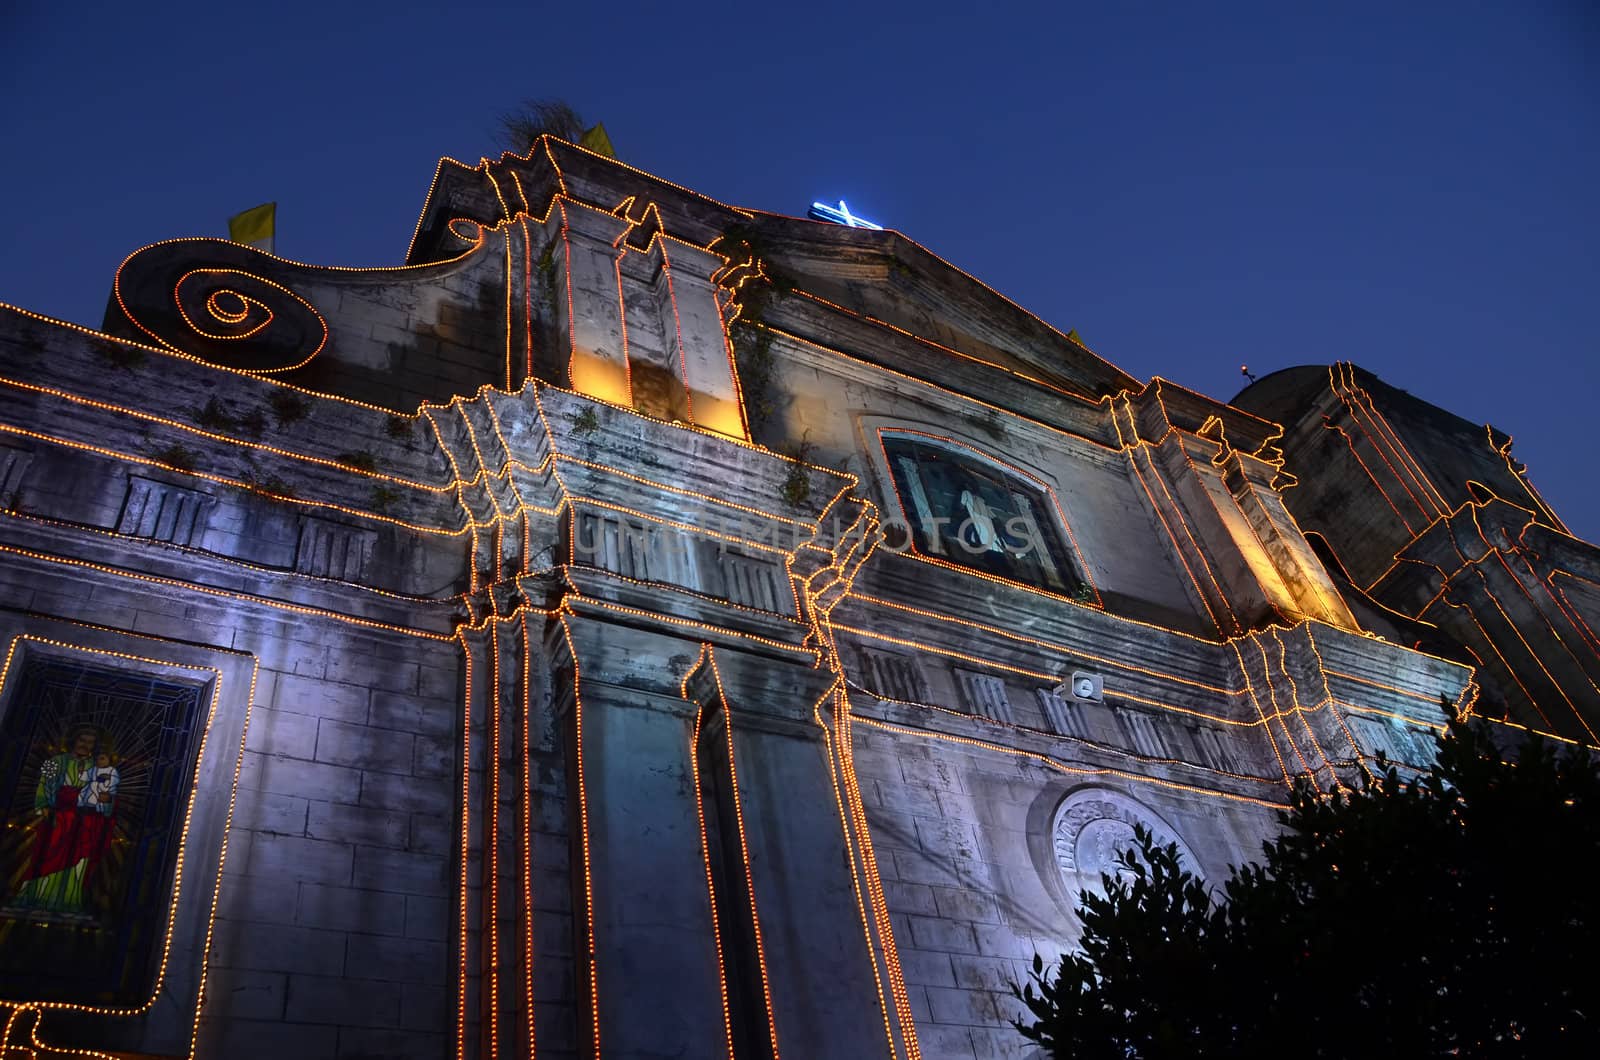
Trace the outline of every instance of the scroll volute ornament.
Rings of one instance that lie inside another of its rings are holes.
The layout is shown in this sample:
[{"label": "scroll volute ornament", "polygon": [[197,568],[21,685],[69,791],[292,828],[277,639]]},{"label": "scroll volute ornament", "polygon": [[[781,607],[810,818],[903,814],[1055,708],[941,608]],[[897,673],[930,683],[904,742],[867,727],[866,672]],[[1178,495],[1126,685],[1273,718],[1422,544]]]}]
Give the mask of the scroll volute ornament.
[{"label": "scroll volute ornament", "polygon": [[307,364],[326,346],[330,330],[320,312],[281,280],[294,269],[294,265],[242,245],[219,239],[178,239],[150,245],[132,254],[117,271],[106,330],[130,335],[223,366],[260,374],[284,373]]}]

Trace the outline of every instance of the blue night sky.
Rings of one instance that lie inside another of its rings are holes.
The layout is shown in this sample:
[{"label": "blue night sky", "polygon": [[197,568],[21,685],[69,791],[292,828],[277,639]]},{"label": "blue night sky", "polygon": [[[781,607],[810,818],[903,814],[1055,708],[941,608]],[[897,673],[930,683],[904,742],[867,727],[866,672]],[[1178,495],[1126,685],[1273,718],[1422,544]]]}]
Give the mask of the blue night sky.
[{"label": "blue night sky", "polygon": [[1600,381],[1595,319],[1600,310],[1600,136],[1599,20],[1582,1],[1483,4],[1094,4],[410,4],[8,2],[0,4],[0,141],[9,147],[1,178],[0,301],[98,326],[117,264],[136,247],[168,237],[224,234],[227,215],[270,199],[279,202],[278,252],[305,262],[358,266],[400,262],[439,155],[472,161],[493,152],[494,116],[523,97],[561,96],[608,127],[622,160],[730,203],[798,214],[815,198],[834,198],[929,247],[1142,379],[1156,374],[1224,399],[1236,393],[1243,362],[1257,372],[1346,358],[1459,415],[1509,431],[1541,490],[1581,536],[1600,540],[1590,421]]}]

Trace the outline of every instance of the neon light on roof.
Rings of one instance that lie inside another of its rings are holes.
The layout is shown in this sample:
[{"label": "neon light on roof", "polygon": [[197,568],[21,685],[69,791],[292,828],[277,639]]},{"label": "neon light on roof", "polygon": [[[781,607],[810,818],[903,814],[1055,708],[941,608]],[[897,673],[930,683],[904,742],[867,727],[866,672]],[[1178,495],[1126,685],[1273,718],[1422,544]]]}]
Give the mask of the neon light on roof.
[{"label": "neon light on roof", "polygon": [[851,227],[882,231],[882,226],[864,219],[851,213],[844,200],[840,199],[836,207],[822,202],[813,202],[808,212],[808,217],[819,220]]}]

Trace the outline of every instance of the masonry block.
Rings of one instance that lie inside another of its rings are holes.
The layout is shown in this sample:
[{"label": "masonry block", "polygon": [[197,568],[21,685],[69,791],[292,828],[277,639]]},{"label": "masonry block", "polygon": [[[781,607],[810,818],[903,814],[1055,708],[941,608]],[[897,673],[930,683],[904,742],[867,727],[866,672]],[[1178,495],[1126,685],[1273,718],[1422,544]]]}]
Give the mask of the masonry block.
[{"label": "masonry block", "polygon": [[417,739],[412,734],[349,724],[322,718],[317,724],[315,755],[317,761],[342,766],[354,766],[366,770],[411,773],[413,748]]},{"label": "masonry block", "polygon": [[409,833],[409,817],[401,812],[379,810],[333,803],[314,802],[309,804],[307,834],[312,838],[360,845],[405,849]]},{"label": "masonry block", "polygon": [[249,842],[230,852],[228,868],[230,873],[290,882],[305,881],[320,883],[345,884],[350,878],[354,848],[346,842],[258,833],[242,833],[249,836]]},{"label": "masonry block", "polygon": [[341,933],[309,928],[217,920],[213,945],[214,962],[220,967],[336,976],[342,974],[345,966],[345,936]]},{"label": "masonry block", "polygon": [[400,995],[391,982],[345,976],[335,977],[296,974],[289,977],[287,1016],[290,1021],[361,1027],[392,1027],[399,1021]]},{"label": "masonry block", "polygon": [[[345,972],[350,975],[364,975],[391,983],[412,982],[439,984],[447,982],[447,965],[448,949],[441,941],[358,934],[348,936]],[[392,984],[389,993],[395,994]]]},{"label": "masonry block", "polygon": [[361,776],[359,801],[360,805],[375,810],[411,812],[440,817],[447,817],[459,795],[444,779],[422,778],[384,772],[363,772]]},{"label": "masonry block", "polygon": [[424,895],[445,895],[452,892],[449,876],[449,859],[443,856],[397,850],[362,847],[355,852],[353,873],[349,882],[358,888]]},{"label": "masonry block", "polygon": [[303,883],[299,886],[295,921],[304,926],[372,934],[403,934],[405,929],[405,897],[395,893]]},{"label": "masonry block", "polygon": [[964,922],[917,916],[909,916],[908,920],[913,944],[919,949],[955,953],[976,953],[980,950],[971,925]]}]

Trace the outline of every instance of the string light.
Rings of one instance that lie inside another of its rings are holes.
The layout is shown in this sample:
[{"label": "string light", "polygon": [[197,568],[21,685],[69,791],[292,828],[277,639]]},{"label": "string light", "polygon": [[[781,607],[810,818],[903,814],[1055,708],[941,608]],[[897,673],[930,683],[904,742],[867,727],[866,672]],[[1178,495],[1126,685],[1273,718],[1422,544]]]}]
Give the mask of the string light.
[{"label": "string light", "polygon": [[[255,574],[338,587],[341,592],[353,591],[403,602],[409,605],[433,606],[463,600],[463,594],[447,597],[431,597],[396,592],[334,577],[255,564],[235,557],[173,542],[161,542],[161,548],[204,557],[209,560]],[[104,528],[45,517],[31,513],[0,509],[0,517],[114,539],[122,542],[148,545],[151,539]]]},{"label": "string light", "polygon": [[76,404],[124,415],[184,431],[197,436],[244,448],[267,452],[287,458],[379,480],[422,492],[443,493],[452,490],[453,484],[434,485],[380,472],[337,460],[318,457],[253,440],[231,436],[156,414],[82,396],[56,388],[0,376],[0,385],[57,398]]},{"label": "string light", "polygon": [[[1128,394],[1124,392],[1111,399],[1112,422],[1120,445],[1150,505],[1174,546],[1174,551],[1195,589],[1197,595],[1219,633],[1225,636],[1241,632],[1242,628],[1210,565],[1156,467],[1152,453],[1153,447],[1138,436],[1137,417]],[[1183,530],[1189,553],[1193,554],[1204,571],[1213,591],[1209,596],[1200,582],[1166,516],[1166,510],[1156,501],[1138,461],[1141,456],[1166,498],[1167,505]],[[1214,597],[1225,613],[1226,623],[1210,605]],[[1124,438],[1122,422],[1125,417],[1130,435]]]},{"label": "string light", "polygon": [[[1507,550],[1518,556],[1561,613],[1567,610],[1549,581],[1539,578],[1519,551],[1522,537],[1537,518],[1545,518],[1556,532],[1571,536],[1509,456],[1510,439],[1498,443],[1491,428],[1485,428],[1488,446],[1505,464],[1509,473],[1526,491],[1538,514],[1499,497],[1491,488],[1469,479],[1465,484],[1469,493],[1476,491],[1485,499],[1470,502],[1452,510],[1372,398],[1356,381],[1354,366],[1340,362],[1328,369],[1329,389],[1338,397],[1370,449],[1375,452],[1427,523],[1452,522],[1466,512],[1489,551],[1469,561],[1455,540],[1448,541],[1461,565],[1454,571],[1439,570],[1440,590],[1416,614],[1418,619],[1441,600],[1472,624],[1531,708],[1548,726],[1552,726],[1537,697],[1529,690],[1471,604],[1444,597],[1470,567],[1491,608],[1496,613],[1590,738],[1595,736],[1585,717],[1505,610],[1480,567],[1492,554],[1508,573],[1560,647],[1583,670],[1584,666],[1543,608],[1511,569]],[[1423,536],[1407,519],[1368,463],[1362,459],[1348,431],[1324,417],[1324,427],[1338,432],[1372,484],[1404,528],[1408,539],[1396,554],[1391,566],[1372,581],[1369,590],[1383,580]],[[1515,545],[1508,550],[1494,543],[1480,524],[1478,512],[1496,501],[1529,516]],[[1573,623],[1582,639],[1593,633]],[[1589,688],[1596,689],[1593,678],[1585,678]]]},{"label": "string light", "polygon": [[[727,975],[714,873],[712,867],[709,837],[705,818],[703,785],[699,767],[700,738],[706,707],[700,703],[696,708],[688,752],[700,840],[701,855],[705,873],[711,922],[718,968],[718,985],[728,1060],[735,1060],[736,1054],[727,984]],[[686,673],[680,686],[681,697],[692,702],[688,690],[688,682],[703,661],[710,646],[702,643],[699,657]]]},{"label": "string light", "polygon": [[864,313],[853,310],[815,294],[796,288],[789,292],[795,296],[817,303],[843,315],[851,316],[904,337],[939,353],[998,370],[1067,399],[1092,408],[1098,407],[1102,403],[1095,399],[1002,364],[969,354],[919,335],[899,326]]},{"label": "string light", "polygon": [[0,544],[0,552],[26,558],[115,576],[273,608],[369,628],[399,633],[423,639],[445,641],[453,639],[450,635],[437,633],[366,619],[329,610],[292,604],[266,597],[216,588],[199,583],[150,575],[122,568]]},{"label": "string light", "polygon": [[988,285],[978,278],[939,256],[911,238],[895,230],[890,236],[904,242],[940,265],[957,273],[995,299],[1026,317],[1031,326],[1043,328],[1065,343],[1075,357],[1086,354],[1107,370],[1106,374],[1124,387],[1135,381],[1110,363],[1097,355]]},{"label": "string light", "polygon": [[836,694],[831,687],[813,708],[813,719],[821,731],[836,806],[838,810],[856,905],[860,917],[887,1041],[890,1057],[895,1059],[899,1055],[885,995],[874,941],[862,883],[864,874],[859,865],[856,845],[860,840],[853,832],[845,807],[839,774],[842,768],[842,756],[835,746],[833,734],[821,715],[821,704]]},{"label": "string light", "polygon": [[[441,178],[448,164],[469,172],[473,171],[473,167],[469,167],[455,159],[446,156],[440,158],[436,166],[436,170],[414,229],[413,235],[406,254],[406,260],[409,264],[417,249],[417,241],[422,231],[422,225],[429,213],[433,202],[435,193],[441,185]],[[410,267],[421,267],[412,264]]]},{"label": "string light", "polygon": [[[1060,673],[1009,665],[995,660],[992,655],[978,655],[937,646],[926,642],[897,637],[872,630],[840,623],[830,623],[834,630],[873,640],[899,645],[981,666],[1047,682],[1060,682]],[[1119,698],[1213,721],[1230,726],[1248,725],[1252,723],[1183,707],[1120,690],[1117,694]]]},{"label": "string light", "polygon": [[488,952],[487,966],[481,971],[488,982],[487,1055],[493,1060],[499,1056],[499,995],[501,972],[499,945],[499,848],[500,776],[501,770],[499,705],[501,692],[499,637],[498,624],[490,623],[487,628],[490,667],[487,723],[489,730],[487,774],[489,811],[484,828],[484,851],[482,865],[487,890],[482,929]]},{"label": "string light", "polygon": [[534,646],[528,624],[526,609],[520,609],[519,618],[523,642],[521,684],[521,741],[522,789],[520,801],[522,833],[521,864],[523,967],[523,1005],[525,1012],[525,1036],[528,1060],[536,1060],[536,1027],[534,981],[535,959],[534,900],[532,876],[532,839],[531,818],[533,797],[533,774],[530,738],[532,719],[530,695]]},{"label": "string light", "polygon": [[[1277,778],[1266,778],[1244,774],[1175,758],[1144,754],[1081,737],[999,720],[937,704],[900,698],[848,679],[845,687],[871,697],[883,704],[896,704],[955,718],[963,719],[963,723],[999,729],[1031,738],[1041,738],[1078,744],[1092,748],[1098,752],[1145,763],[1171,766],[1245,782],[1277,786],[1282,782]],[[1234,725],[1253,727],[1265,724],[1260,720],[1251,722],[1233,721]],[[1302,713],[1314,713],[1327,705],[1325,701],[1310,708],[1303,708]]]},{"label": "string light", "polygon": [[[1342,401],[1353,423],[1362,430],[1370,445],[1422,518],[1425,525],[1442,512],[1442,503],[1437,510],[1431,509],[1418,495],[1419,490],[1426,497],[1429,487],[1414,479],[1410,480],[1396,466],[1396,462],[1409,473],[1413,464],[1395,439],[1391,445],[1391,437],[1385,433],[1368,394],[1354,382],[1354,366],[1342,361],[1329,367],[1330,388]],[[1362,412],[1368,413],[1373,426],[1369,429],[1362,419]]]},{"label": "string light", "polygon": [[[483,221],[452,217],[445,228],[472,245],[460,257],[476,253],[488,246],[490,231],[503,237],[506,278],[504,391],[485,384],[472,398],[454,397],[444,404],[423,403],[411,418],[426,417],[452,471],[451,481],[442,484],[421,482],[209,431],[163,417],[46,387],[0,379],[0,383],[93,408],[130,416],[239,447],[252,448],[293,459],[386,481],[430,494],[454,493],[465,524],[458,529],[423,527],[337,505],[294,499],[296,503],[329,508],[421,532],[470,540],[469,593],[454,597],[481,614],[447,636],[0,545],[0,552],[171,586],[444,642],[458,641],[465,663],[463,762],[470,766],[474,694],[474,649],[468,634],[487,632],[490,702],[486,705],[490,729],[488,801],[492,810],[487,824],[481,826],[488,844],[485,873],[488,881],[484,928],[489,932],[487,966],[482,969],[489,996],[486,1047],[490,1055],[498,1055],[501,1039],[499,989],[501,988],[500,940],[499,841],[494,825],[500,798],[501,623],[515,621],[520,625],[523,652],[521,694],[523,793],[521,807],[521,884],[524,982],[521,985],[526,1012],[527,1051],[532,1055],[534,1044],[533,960],[534,960],[529,723],[531,637],[528,616],[541,615],[559,625],[571,661],[574,726],[574,743],[585,921],[583,952],[578,958],[586,967],[590,1018],[589,1048],[596,1059],[600,1056],[599,996],[585,766],[583,704],[579,660],[570,621],[583,615],[609,615],[670,625],[696,638],[710,637],[721,643],[742,642],[781,652],[833,674],[834,682],[811,709],[821,731],[855,894],[891,1055],[921,1056],[905,981],[853,759],[853,725],[858,719],[864,725],[904,736],[952,741],[980,750],[1023,758],[1073,776],[1112,776],[1139,783],[1150,783],[1195,794],[1226,798],[1278,809],[1283,800],[1266,800],[1115,769],[1070,766],[1041,754],[932,730],[916,730],[856,714],[849,689],[877,694],[846,681],[846,668],[839,654],[837,634],[868,638],[1037,680],[1054,680],[1060,675],[998,661],[994,656],[961,651],[834,620],[834,607],[847,600],[925,617],[941,624],[999,638],[1025,651],[1031,649],[1098,662],[1120,672],[1172,683],[1218,698],[1225,709],[1235,702],[1254,706],[1254,721],[1222,716],[1157,700],[1118,692],[1129,701],[1236,727],[1260,727],[1266,734],[1285,781],[1297,773],[1317,784],[1317,773],[1325,773],[1336,787],[1340,782],[1335,767],[1365,760],[1338,708],[1417,724],[1402,714],[1337,701],[1329,687],[1330,677],[1429,703],[1429,697],[1415,690],[1329,669],[1313,637],[1311,621],[1301,621],[1294,629],[1304,629],[1306,640],[1316,659],[1322,697],[1308,707],[1292,672],[1281,625],[1288,610],[1298,614],[1305,603],[1294,595],[1294,575],[1315,573],[1299,553],[1292,553],[1288,560],[1275,559],[1258,529],[1234,499],[1234,509],[1220,503],[1209,485],[1228,471],[1221,462],[1235,455],[1223,433],[1223,422],[1213,415],[1199,435],[1210,440],[1213,431],[1218,452],[1210,459],[1216,473],[1196,466],[1190,448],[1192,436],[1177,429],[1168,418],[1162,437],[1153,441],[1139,436],[1138,415],[1128,388],[1104,400],[1115,447],[1010,412],[901,372],[873,367],[890,378],[901,378],[967,403],[968,406],[1007,412],[1021,423],[1072,444],[1087,445],[1123,454],[1221,641],[1191,635],[1179,631],[1162,632],[1218,648],[1217,666],[1223,658],[1222,645],[1234,654],[1243,687],[1226,687],[1153,667],[1146,667],[1073,650],[1071,646],[859,593],[854,580],[882,540],[876,506],[858,496],[856,476],[798,461],[796,467],[837,476],[839,486],[815,519],[780,514],[670,483],[661,482],[563,451],[560,443],[569,435],[555,430],[541,395],[545,392],[573,396],[590,390],[607,390],[606,385],[576,385],[574,392],[540,383],[525,384],[519,393],[513,393],[515,357],[512,277],[514,271],[510,226],[515,223],[523,230],[523,359],[529,376],[533,370],[532,239],[527,191],[513,163],[532,163],[535,152],[542,151],[558,190],[552,195],[540,225],[557,223],[565,262],[570,374],[579,376],[568,207],[602,211],[568,197],[567,183],[548,136],[530,146],[527,156],[505,155],[499,162],[482,159],[475,168],[450,159],[441,159],[414,234],[408,258],[418,252],[417,242],[442,182],[459,176],[450,165],[466,173],[481,173],[503,215],[486,227]],[[578,515],[607,511],[670,529],[756,550],[782,559],[796,619],[783,618],[801,641],[761,636],[713,622],[626,606],[584,591],[583,586],[605,581],[667,589],[724,609],[775,617],[768,612],[697,592],[694,589],[580,567],[575,561]],[[646,203],[636,217],[631,196],[610,214],[628,224],[611,245],[617,252],[613,262],[618,292],[617,313],[622,335],[622,393],[584,394],[591,402],[642,415],[632,408],[632,373],[629,367],[626,308],[623,302],[622,260],[628,254],[661,254],[661,272],[674,318],[673,340],[691,422],[695,417],[693,391],[673,276],[668,241],[704,251],[711,250],[718,240],[703,247],[667,236],[662,229],[660,208],[655,202]],[[1238,548],[1245,562],[1251,564],[1274,620],[1269,620],[1266,630],[1246,634],[1203,546],[1190,525],[1167,480],[1170,478],[1152,453],[1158,447],[1170,454],[1172,444],[1195,482],[1200,483],[1212,516],[1200,516],[1205,530],[1213,517]],[[1426,518],[1445,514],[1445,503],[1366,392],[1354,387],[1354,378],[1330,374],[1330,387],[1341,387],[1352,422],[1382,459],[1391,479]],[[716,511],[736,511],[809,534],[809,540],[796,540],[789,549],[594,496],[604,478],[708,505]],[[502,615],[493,589],[504,581],[521,588],[521,578],[530,576],[530,513],[566,520],[569,563],[541,571],[557,575],[564,581],[566,593],[559,607],[543,611],[519,604]],[[220,273],[240,273],[291,296],[313,314],[317,312],[292,290],[236,269],[194,269],[180,277],[172,294],[185,321],[198,335],[217,340],[248,340],[267,328],[274,320],[271,306],[238,290],[214,289],[202,303],[213,321],[246,329],[229,335],[189,317],[182,298],[185,280]],[[709,640],[701,640],[700,656],[691,672],[708,667],[722,714],[736,827],[773,1054],[779,1050],[754,885],[754,873],[745,836],[734,751],[733,719],[716,658],[716,650]],[[465,1060],[468,1016],[466,986],[469,979],[467,853],[471,847],[471,769],[463,768],[459,926],[460,935],[456,1054]],[[1100,402],[1004,365],[992,363],[925,339],[897,326],[799,291],[796,295],[964,360],[998,370],[1087,407],[1098,407]],[[543,428],[534,440],[545,450],[537,466],[514,458],[496,410],[496,400],[516,398],[532,404]],[[980,456],[1031,482],[1048,495],[1093,594],[1095,608],[1104,606],[1055,491],[1040,478],[943,435],[925,436],[979,453]],[[114,458],[188,473],[207,480],[249,490],[251,485],[37,432],[0,425],[0,429]],[[1521,551],[1516,554],[1592,653],[1599,639],[1553,582],[1554,574],[1541,580]],[[719,430],[704,423],[668,424],[682,430],[695,430],[773,457],[771,452],[746,440],[747,413],[736,370],[732,376],[740,423],[735,431]],[[716,936],[727,1048],[732,1057],[734,1045],[713,873],[705,850],[714,931]],[[689,745],[703,852],[707,836],[697,755],[709,704],[699,704]],[[910,553],[908,559],[943,566],[969,577],[977,577],[1053,598],[1058,604],[1062,598],[1035,587],[973,570],[936,557]],[[9,1053],[14,1026],[20,1030],[28,1018],[30,1039],[37,1045],[39,1009],[12,1007],[0,1045]],[[1356,449],[1355,440],[1341,427],[1327,425],[1343,435],[1350,450],[1410,534],[1412,529]],[[1335,725],[1349,744],[1354,758],[1331,759],[1318,736],[1318,729],[1337,743]],[[507,521],[520,521],[520,573],[507,575],[506,551],[518,549],[516,538],[507,544]],[[436,414],[459,415],[467,444],[459,454]],[[823,519],[836,508],[844,508],[850,524],[824,544]],[[1497,547],[1490,548],[1553,632],[1556,628]],[[848,361],[869,362],[772,328],[767,329],[799,347],[815,348]],[[1259,695],[1240,643],[1247,640],[1258,658],[1266,699]],[[736,263],[724,255],[725,267],[714,274],[726,279],[747,266],[751,275],[760,275],[761,262]],[[473,401],[493,426],[481,442],[466,403]],[[1146,391],[1165,417],[1164,382],[1156,379]],[[157,351],[216,368],[254,375],[252,372],[213,364],[175,349]],[[714,297],[720,321],[724,304],[732,305],[739,287],[751,278],[747,274],[726,291],[727,304]],[[289,387],[318,398],[345,402],[371,411],[389,412],[380,407]],[[530,504],[523,491],[526,483],[534,496],[545,497],[554,491],[556,502],[552,506]],[[579,467],[593,473],[572,476],[587,492],[575,492],[561,472]],[[1320,583],[1311,578],[1313,590],[1329,615],[1340,617],[1332,602],[1321,597]],[[1277,782],[1221,770],[1208,771],[1237,780],[1277,784]],[[1258,455],[1279,435],[1282,428],[1251,416],[1277,433],[1266,432]],[[1471,567],[1489,590],[1480,566],[1487,556],[1469,562],[1463,555],[1461,570]],[[1458,698],[1469,708],[1477,692],[1469,679]],[[480,578],[481,558],[492,551],[493,567],[488,579]],[[1301,769],[1291,771],[1280,746],[1283,741]],[[129,319],[163,346],[167,344],[123,308]],[[1555,680],[1524,639],[1523,645],[1553,684]],[[974,716],[930,704],[916,704],[948,715]],[[1509,469],[1521,479],[1509,457],[1509,442],[1499,450]],[[641,249],[628,241],[635,231],[648,234]],[[1270,662],[1265,641],[1270,638],[1276,649],[1277,663]],[[1274,667],[1287,680],[1281,692],[1272,678]],[[1512,623],[1491,592],[1489,598],[1507,625]],[[1113,622],[1160,629],[1161,627],[1114,617]],[[471,238],[455,227],[459,221],[474,226]],[[1159,504],[1146,475],[1154,478],[1164,502]],[[1333,723],[1320,718],[1315,729],[1311,719],[1322,711],[1332,715]],[[823,703],[832,703],[832,721],[823,719]],[[1114,748],[1102,749],[1125,757],[1146,758]],[[476,460],[478,467],[467,477],[462,465]],[[977,718],[977,723],[1034,731]],[[0,691],[12,657],[0,668]],[[1175,760],[1160,760],[1201,770],[1207,768]],[[1298,727],[1305,744],[1303,751],[1290,724]],[[1540,511],[1551,515],[1526,483]],[[1576,661],[1577,657],[1557,632],[1557,639]],[[1109,374],[1120,375],[1109,363],[1101,362]],[[1267,512],[1275,530],[1277,509]],[[589,153],[569,145],[562,145],[561,150]],[[259,324],[252,321],[252,313],[265,314]],[[116,340],[136,349],[157,349]],[[895,429],[895,433],[924,434],[926,432]],[[480,538],[480,532],[493,530],[491,539]],[[658,425],[664,424],[659,417],[643,416]],[[1285,476],[1281,459],[1273,466]],[[755,216],[747,211],[734,211],[745,218]],[[688,698],[688,676],[681,691]],[[327,341],[327,326],[317,350]],[[506,192],[506,176],[515,194]],[[1298,532],[1293,516],[1283,511]],[[884,429],[878,429],[881,450]],[[524,482],[518,482],[517,472],[524,474]],[[1446,599],[1450,607],[1464,607]],[[83,1055],[107,1055],[85,1051]]]},{"label": "string light", "polygon": [[[936,612],[856,591],[851,594],[852,601],[871,604],[909,613],[943,623],[957,625],[1054,652],[1069,654],[1077,658],[1133,673],[1137,673],[1185,685],[1224,696],[1239,696],[1245,694],[1242,690],[1230,689],[1185,677],[1175,672],[1155,669],[1092,653],[1060,643],[1024,635],[999,627],[947,614]],[[1112,616],[1121,621],[1130,621],[1120,616]],[[1185,636],[1177,631],[1170,631],[1179,636]]]},{"label": "string light", "polygon": [[461,788],[461,812],[457,923],[459,938],[456,995],[456,1060],[467,1060],[466,1032],[467,1024],[467,990],[469,979],[469,940],[468,875],[471,817],[471,753],[474,686],[472,649],[466,638],[467,626],[456,633],[462,652],[464,675]]},{"label": "string light", "polygon": [[889,987],[908,1060],[920,1060],[921,1053],[902,969],[866,815],[853,762],[853,737],[849,734],[853,718],[847,692],[841,687],[837,693],[845,702],[844,708],[836,714],[836,725],[842,726],[838,745],[843,751],[846,802],[857,829],[868,894],[878,932],[879,945],[887,967]]},{"label": "string light", "polygon": [[742,812],[742,796],[739,789],[736,759],[734,748],[732,710],[728,702],[714,650],[710,645],[705,645],[705,656],[710,664],[722,713],[724,734],[726,738],[731,800],[734,806],[735,820],[749,904],[755,950],[759,969],[773,1060],[779,1060],[778,1032],[773,1008],[768,970],[746,834]]},{"label": "string light", "polygon": [[914,738],[939,740],[969,746],[996,753],[1029,760],[1061,773],[1077,776],[1103,776],[1175,790],[1191,794],[1250,804],[1279,810],[1286,804],[1281,800],[1268,800],[1106,767],[1073,766],[1039,753],[1005,746],[986,741],[930,730],[916,729],[858,715],[852,720],[866,726]]}]

